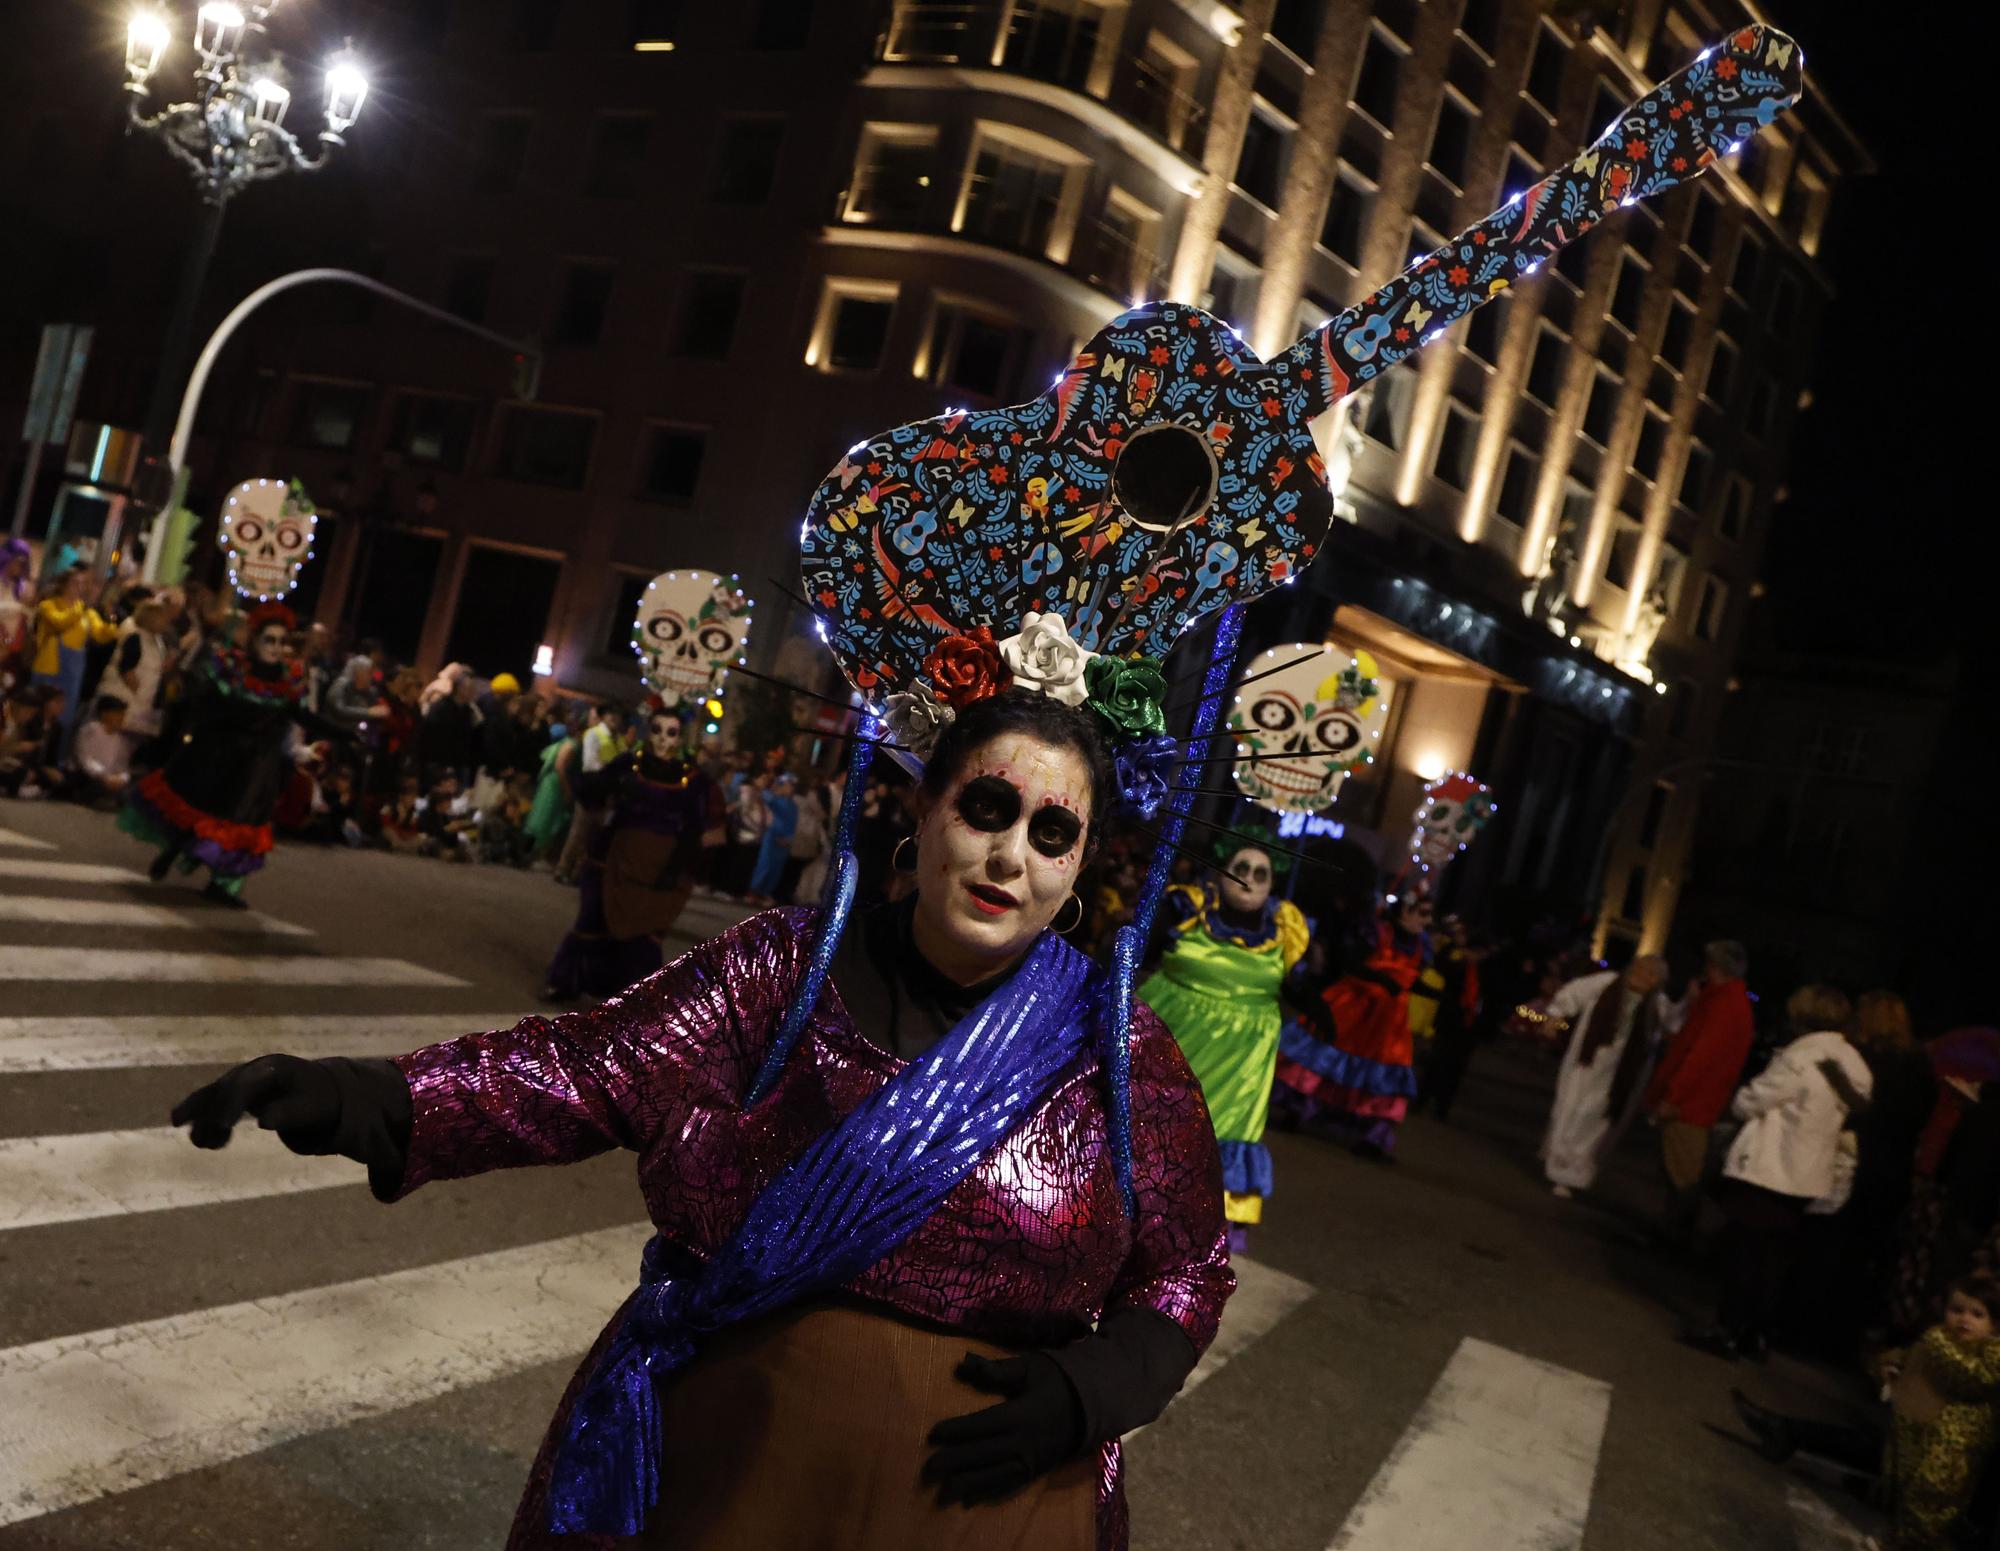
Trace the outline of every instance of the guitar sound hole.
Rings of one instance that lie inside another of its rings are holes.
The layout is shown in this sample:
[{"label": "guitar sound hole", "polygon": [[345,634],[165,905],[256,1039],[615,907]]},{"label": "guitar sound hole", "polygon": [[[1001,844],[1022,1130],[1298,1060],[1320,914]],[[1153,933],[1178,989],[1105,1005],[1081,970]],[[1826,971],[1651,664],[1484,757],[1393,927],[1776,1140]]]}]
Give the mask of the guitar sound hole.
[{"label": "guitar sound hole", "polygon": [[1120,453],[1113,473],[1113,493],[1120,507],[1140,528],[1163,533],[1186,525],[1204,512],[1215,496],[1219,471],[1206,439],[1195,431],[1172,423],[1142,428],[1127,441]]}]

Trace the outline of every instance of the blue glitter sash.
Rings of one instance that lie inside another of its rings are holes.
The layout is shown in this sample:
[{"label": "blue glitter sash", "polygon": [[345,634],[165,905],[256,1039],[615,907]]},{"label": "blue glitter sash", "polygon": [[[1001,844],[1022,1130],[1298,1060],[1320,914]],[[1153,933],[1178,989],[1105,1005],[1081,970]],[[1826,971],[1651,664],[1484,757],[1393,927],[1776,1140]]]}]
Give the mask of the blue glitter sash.
[{"label": "blue glitter sash", "polygon": [[662,1445],[656,1385],[687,1363],[706,1334],[850,1281],[892,1251],[935,1211],[947,1193],[990,1152],[1089,1043],[1104,1000],[1102,979],[1087,958],[1045,931],[1014,975],[943,1038],[811,1144],[761,1191],[732,1236],[695,1275],[667,1278],[649,1248],[640,1289],[572,1410],[553,1466],[549,1520],[554,1533],[638,1534],[658,1497]]}]

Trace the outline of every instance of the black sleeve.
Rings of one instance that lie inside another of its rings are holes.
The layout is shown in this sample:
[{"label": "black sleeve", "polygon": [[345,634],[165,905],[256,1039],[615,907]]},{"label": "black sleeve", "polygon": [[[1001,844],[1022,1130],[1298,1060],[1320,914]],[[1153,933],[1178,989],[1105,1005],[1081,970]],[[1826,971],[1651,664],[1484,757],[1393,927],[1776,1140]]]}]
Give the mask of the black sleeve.
[{"label": "black sleeve", "polygon": [[315,1063],[332,1075],[340,1091],[340,1120],[331,1151],[367,1166],[371,1190],[379,1201],[392,1200],[405,1176],[412,1129],[413,1107],[408,1085],[400,1069],[387,1059],[325,1058]]},{"label": "black sleeve", "polygon": [[1198,1360],[1193,1345],[1177,1322],[1151,1310],[1128,1308],[1109,1312],[1093,1334],[1047,1353],[1068,1379],[1081,1407],[1083,1443],[1086,1447],[1122,1435],[1156,1419],[1181,1388]]},{"label": "black sleeve", "polygon": [[118,650],[116,668],[119,673],[129,672],[136,668],[142,655],[142,643],[139,635],[135,632],[126,636]]}]

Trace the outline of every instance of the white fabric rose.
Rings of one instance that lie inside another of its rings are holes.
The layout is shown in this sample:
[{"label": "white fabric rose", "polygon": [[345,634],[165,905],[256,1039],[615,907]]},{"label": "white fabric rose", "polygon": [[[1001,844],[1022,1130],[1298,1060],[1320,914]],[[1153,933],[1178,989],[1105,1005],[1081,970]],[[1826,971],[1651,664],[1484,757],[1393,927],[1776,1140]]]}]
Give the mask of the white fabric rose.
[{"label": "white fabric rose", "polygon": [[1026,613],[1019,633],[999,643],[998,651],[1016,683],[1070,706],[1082,705],[1089,693],[1085,682],[1085,666],[1095,656],[1070,637],[1065,619],[1057,613]]},{"label": "white fabric rose", "polygon": [[940,736],[956,717],[956,711],[922,692],[891,694],[886,700],[884,724],[891,741],[900,744],[919,759],[927,760]]}]

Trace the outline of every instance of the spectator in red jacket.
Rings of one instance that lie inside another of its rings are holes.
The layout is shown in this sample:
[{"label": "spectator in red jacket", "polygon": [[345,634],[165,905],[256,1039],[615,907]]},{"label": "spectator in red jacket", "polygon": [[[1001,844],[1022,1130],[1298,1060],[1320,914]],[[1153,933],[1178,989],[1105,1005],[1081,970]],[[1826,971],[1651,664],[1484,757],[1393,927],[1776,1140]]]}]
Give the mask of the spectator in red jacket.
[{"label": "spectator in red jacket", "polygon": [[1710,1130],[1723,1114],[1738,1083],[1754,1039],[1753,1015],[1746,985],[1747,955],[1740,943],[1719,940],[1705,946],[1703,979],[1694,992],[1681,1028],[1671,1042],[1647,1090],[1645,1106],[1660,1133],[1664,1166],[1671,1190],[1664,1225],[1671,1237],[1690,1237],[1699,1212]]}]

